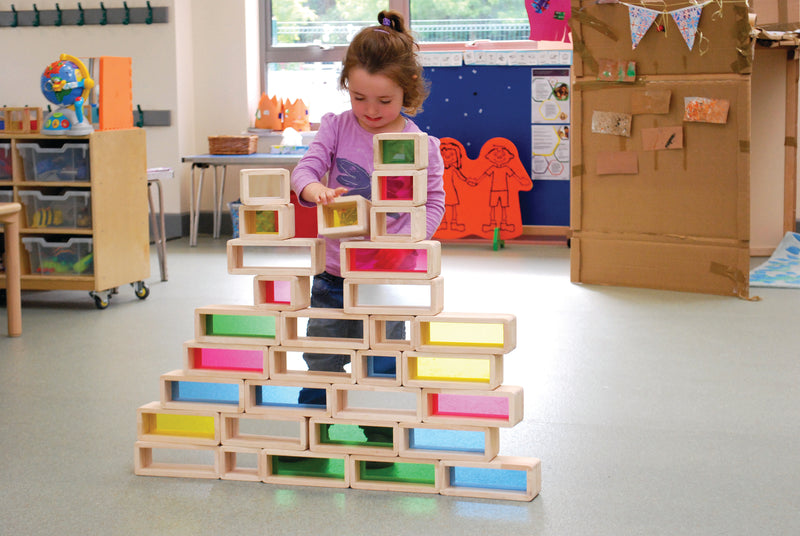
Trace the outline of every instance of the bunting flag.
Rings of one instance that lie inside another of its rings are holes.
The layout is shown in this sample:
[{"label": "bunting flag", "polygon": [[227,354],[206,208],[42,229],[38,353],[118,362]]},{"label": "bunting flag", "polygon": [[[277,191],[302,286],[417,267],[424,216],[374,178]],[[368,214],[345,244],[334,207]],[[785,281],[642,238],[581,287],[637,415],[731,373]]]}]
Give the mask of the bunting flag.
[{"label": "bunting flag", "polygon": [[629,12],[630,25],[632,45],[632,49],[636,49],[639,43],[654,21],[661,12],[639,6],[627,4]]},{"label": "bunting flag", "polygon": [[692,50],[702,10],[706,4],[702,4],[671,11],[670,14],[677,25],[689,49]]}]

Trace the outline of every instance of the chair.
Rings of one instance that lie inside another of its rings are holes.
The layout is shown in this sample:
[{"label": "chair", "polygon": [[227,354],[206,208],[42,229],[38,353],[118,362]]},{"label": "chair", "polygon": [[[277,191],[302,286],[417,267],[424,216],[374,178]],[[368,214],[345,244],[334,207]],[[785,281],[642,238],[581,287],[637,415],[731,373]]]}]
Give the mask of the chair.
[{"label": "chair", "polygon": [[22,332],[21,305],[20,256],[19,233],[21,204],[17,203],[0,203],[0,224],[4,225],[5,247],[5,265],[8,326],[8,335],[12,337],[20,336]]}]

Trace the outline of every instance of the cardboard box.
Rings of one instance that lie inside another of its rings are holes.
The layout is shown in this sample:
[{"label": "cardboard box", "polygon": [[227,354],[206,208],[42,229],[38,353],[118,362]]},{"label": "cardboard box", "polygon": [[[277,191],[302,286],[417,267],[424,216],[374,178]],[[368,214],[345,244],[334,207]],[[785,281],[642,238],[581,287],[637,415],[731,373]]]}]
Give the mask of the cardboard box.
[{"label": "cardboard box", "polygon": [[750,0],[751,7],[751,11],[757,15],[756,25],[759,27],[769,24],[779,24],[796,23],[800,22],[800,2],[797,0]]}]

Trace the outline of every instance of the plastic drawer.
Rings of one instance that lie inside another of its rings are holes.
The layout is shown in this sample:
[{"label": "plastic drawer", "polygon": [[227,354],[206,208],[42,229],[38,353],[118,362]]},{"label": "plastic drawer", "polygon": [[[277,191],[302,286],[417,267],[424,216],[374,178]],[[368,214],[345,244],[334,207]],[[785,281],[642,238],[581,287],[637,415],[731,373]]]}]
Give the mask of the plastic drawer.
[{"label": "plastic drawer", "polygon": [[24,178],[28,181],[89,181],[89,145],[85,143],[65,143],[62,147],[54,148],[41,147],[38,143],[16,143],[24,164]]},{"label": "plastic drawer", "polygon": [[13,191],[10,189],[0,189],[0,203],[6,203],[13,202]]},{"label": "plastic drawer", "polygon": [[90,191],[68,191],[61,195],[45,195],[38,191],[20,191],[19,196],[26,209],[27,226],[31,228],[92,228],[91,214]]},{"label": "plastic drawer", "polygon": [[0,181],[7,180],[11,180],[12,176],[11,157],[11,144],[3,142],[0,145]]},{"label": "plastic drawer", "polygon": [[29,254],[31,271],[32,274],[47,275],[93,275],[92,238],[71,238],[66,242],[49,242],[41,237],[23,237],[22,241]]}]

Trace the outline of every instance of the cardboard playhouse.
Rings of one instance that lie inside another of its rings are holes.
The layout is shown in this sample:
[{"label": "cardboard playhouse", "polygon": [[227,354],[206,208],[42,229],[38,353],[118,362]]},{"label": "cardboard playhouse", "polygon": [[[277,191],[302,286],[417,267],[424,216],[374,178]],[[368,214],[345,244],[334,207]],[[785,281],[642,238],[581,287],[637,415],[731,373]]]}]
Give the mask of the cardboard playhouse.
[{"label": "cardboard playhouse", "polygon": [[751,27],[746,1],[653,4],[637,1],[629,4],[573,0],[572,28],[574,45],[573,138],[571,202],[571,279],[576,282],[663,289],[743,297],[749,296],[750,75],[752,59]]}]

